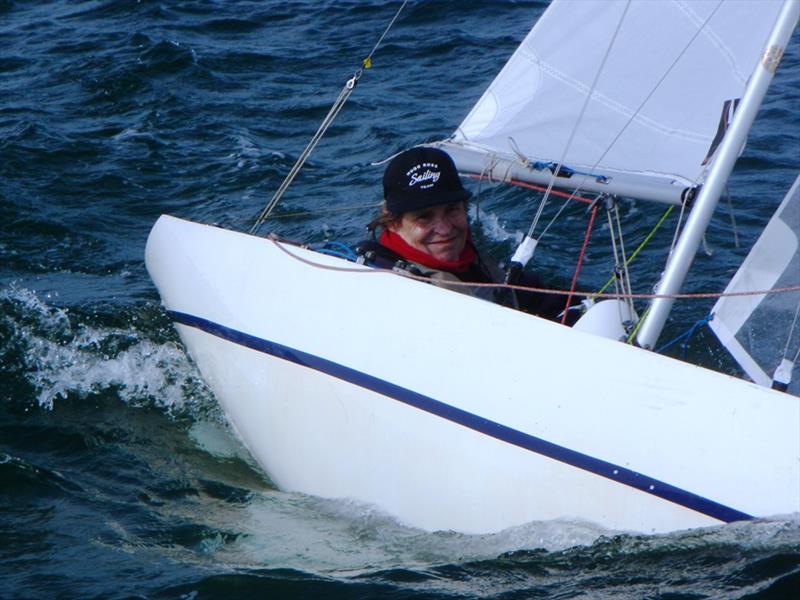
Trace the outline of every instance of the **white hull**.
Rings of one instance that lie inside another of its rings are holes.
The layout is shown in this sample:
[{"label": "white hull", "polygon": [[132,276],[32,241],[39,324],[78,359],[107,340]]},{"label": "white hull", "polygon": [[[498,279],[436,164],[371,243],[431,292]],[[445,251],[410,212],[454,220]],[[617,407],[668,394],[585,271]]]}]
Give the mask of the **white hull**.
[{"label": "white hull", "polygon": [[151,233],[146,250],[146,265],[190,352],[245,444],[275,483],[283,489],[334,498],[351,498],[374,504],[411,526],[476,533],[492,532],[531,521],[564,517],[588,520],[613,529],[660,532],[800,511],[800,402],[795,397],[390,273],[366,272],[359,265],[289,246],[290,253],[338,271],[302,263],[268,240],[162,216]]}]

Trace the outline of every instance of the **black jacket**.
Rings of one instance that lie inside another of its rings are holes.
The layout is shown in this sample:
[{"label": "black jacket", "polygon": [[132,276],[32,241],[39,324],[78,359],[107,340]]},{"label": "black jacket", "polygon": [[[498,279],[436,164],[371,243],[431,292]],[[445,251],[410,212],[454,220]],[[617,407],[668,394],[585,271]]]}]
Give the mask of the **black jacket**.
[{"label": "black jacket", "polygon": [[[566,296],[541,292],[533,292],[486,287],[447,286],[448,281],[457,281],[479,283],[503,283],[505,279],[504,272],[497,266],[485,260],[479,255],[466,272],[459,274],[440,271],[409,261],[374,240],[366,240],[356,245],[355,250],[367,265],[430,278],[434,284],[494,302],[551,320],[561,320],[561,315],[566,305]],[[518,284],[525,287],[542,288],[539,279],[534,273],[524,272]]]}]

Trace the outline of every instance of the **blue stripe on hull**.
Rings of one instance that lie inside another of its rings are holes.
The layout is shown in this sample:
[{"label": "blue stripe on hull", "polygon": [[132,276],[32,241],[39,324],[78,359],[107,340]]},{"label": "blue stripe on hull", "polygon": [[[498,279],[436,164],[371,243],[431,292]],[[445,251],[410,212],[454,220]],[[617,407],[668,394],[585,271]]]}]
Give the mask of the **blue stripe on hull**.
[{"label": "blue stripe on hull", "polygon": [[234,343],[317,371],[396,400],[493,438],[611,480],[674,503],[723,522],[730,522],[753,519],[750,515],[634,471],[555,444],[452,406],[408,389],[356,370],[311,354],[235,330],[208,320],[181,312],[167,311],[171,318],[178,323],[195,328]]}]

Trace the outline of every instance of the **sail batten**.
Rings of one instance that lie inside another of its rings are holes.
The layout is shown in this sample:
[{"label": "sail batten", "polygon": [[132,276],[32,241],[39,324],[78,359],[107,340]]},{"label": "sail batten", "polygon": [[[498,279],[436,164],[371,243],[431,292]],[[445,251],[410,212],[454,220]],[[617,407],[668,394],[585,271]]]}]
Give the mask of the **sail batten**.
[{"label": "sail batten", "polygon": [[[628,2],[583,2],[554,0],[454,134],[451,144],[484,149],[487,155],[514,156],[516,148],[527,160],[563,161],[565,165],[615,172],[629,172],[688,183],[702,183],[725,115],[743,94],[750,74],[755,67],[782,5],[780,0],[745,2],[658,0],[632,0]],[[568,146],[579,114],[583,115],[573,141]]]}]

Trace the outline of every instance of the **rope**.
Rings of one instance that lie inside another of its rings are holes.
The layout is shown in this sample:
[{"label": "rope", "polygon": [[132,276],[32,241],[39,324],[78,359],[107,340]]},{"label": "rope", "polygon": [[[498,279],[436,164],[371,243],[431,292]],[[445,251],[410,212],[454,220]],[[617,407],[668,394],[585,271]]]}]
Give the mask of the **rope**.
[{"label": "rope", "polygon": [[683,221],[686,211],[688,207],[688,202],[682,202],[680,206],[680,210],[673,235],[672,241],[671,241],[669,253],[671,254],[674,252],[678,239],[679,239]]},{"label": "rope", "polygon": [[647,317],[652,307],[648,305],[645,311],[641,318],[639,318],[633,329],[626,339],[626,344],[632,344],[638,334],[639,331]]},{"label": "rope", "polygon": [[[597,293],[582,291],[575,291],[574,295],[586,297],[597,297],[613,299],[622,299],[626,298],[641,299],[667,298],[678,299],[715,299],[721,297],[729,297],[767,295],[800,292],[800,286],[793,286],[768,290],[739,292],[693,293],[686,293],[669,295],[663,294],[635,294]],[[278,248],[293,259],[309,266],[326,270],[358,274],[390,274],[430,283],[430,277],[409,274],[400,274],[392,270],[370,267],[340,267],[318,263],[295,254],[286,248],[288,244],[278,240],[271,235],[267,238]],[[568,296],[571,292],[557,289],[531,287],[499,283],[485,283],[448,281],[446,285],[455,287],[462,286],[476,288],[504,288],[512,290],[544,293],[556,295]]]},{"label": "rope", "polygon": [[369,54],[364,60],[362,64],[365,69],[371,69],[372,57],[392,27],[407,4],[408,0],[404,0],[392,19]]},{"label": "rope", "polygon": [[575,291],[580,273],[582,269],[582,265],[585,258],[587,248],[595,220],[598,208],[596,203],[592,208],[584,239],[570,287],[570,294],[567,298],[564,311],[562,318],[562,324],[566,323],[569,307]]},{"label": "rope", "polygon": [[610,198],[606,198],[606,216],[607,216],[612,249],[612,253],[614,258],[614,265],[613,276],[615,284],[615,288],[619,294],[620,288],[624,294],[630,292],[624,284],[623,277],[623,270],[621,267],[620,254],[617,245],[617,234],[612,217],[612,211],[616,204]]},{"label": "rope", "polygon": [[739,249],[741,247],[738,233],[738,229],[737,225],[730,192],[728,186],[726,186],[725,191],[725,195],[728,212],[730,218],[734,244],[736,249]]},{"label": "rope", "polygon": [[[648,235],[644,239],[636,249],[628,260],[626,266],[627,266],[637,257],[640,252],[650,241],[659,228],[663,225],[669,215],[674,208],[674,205],[670,205],[665,212]],[[601,287],[598,293],[602,293],[615,281],[615,277],[613,274],[604,286]]]},{"label": "rope", "polygon": [[260,214],[249,233],[254,234],[269,216],[299,172],[309,156],[313,151],[331,124],[343,107],[355,87],[360,76],[356,74],[346,82],[333,105],[304,150],[270,201]]},{"label": "rope", "polygon": [[[572,194],[558,190],[552,190],[550,195],[552,195],[587,204],[591,204],[593,200],[572,193]],[[545,192],[546,188],[533,184],[518,180],[513,179],[502,182],[514,186],[541,192]],[[481,174],[483,175],[467,174],[469,178],[474,180],[494,182],[494,181],[491,177]]]},{"label": "rope", "polygon": [[713,318],[713,314],[710,314],[698,321],[688,330],[656,350],[657,353],[661,353],[666,350],[679,341],[683,340],[681,345],[683,358],[685,358],[688,347],[688,343],[692,336],[703,326],[709,323]]},{"label": "rope", "polygon": [[328,241],[310,246],[308,248],[321,253],[339,257],[353,262],[357,260],[358,256],[354,250],[345,244],[338,242],[332,242]]},{"label": "rope", "polygon": [[[622,260],[623,292],[630,294],[632,291],[630,274],[628,268],[629,263],[626,255],[622,225],[620,219],[618,202],[614,201],[613,211],[616,228]],[[629,302],[629,307],[632,313],[634,312],[632,302]]]},{"label": "rope", "polygon": [[344,85],[333,105],[315,133],[270,201],[257,218],[249,233],[255,234],[259,228],[268,218],[309,157],[320,141],[333,121],[339,113],[355,88],[365,69],[371,68],[373,55],[399,16],[409,0],[404,1],[367,57],[362,61],[362,65]]},{"label": "rope", "polygon": [[549,170],[553,173],[555,173],[557,169],[559,173],[566,177],[570,177],[574,175],[581,175],[595,179],[599,183],[604,183],[608,182],[608,177],[604,175],[593,173],[586,171],[581,171],[562,165],[560,166],[556,163],[552,161],[537,161],[533,163],[530,163],[533,168],[540,171]]},{"label": "rope", "polygon": [[354,260],[350,253],[345,253],[330,249],[326,248],[322,248],[315,250],[320,253],[331,256],[350,261]]}]

